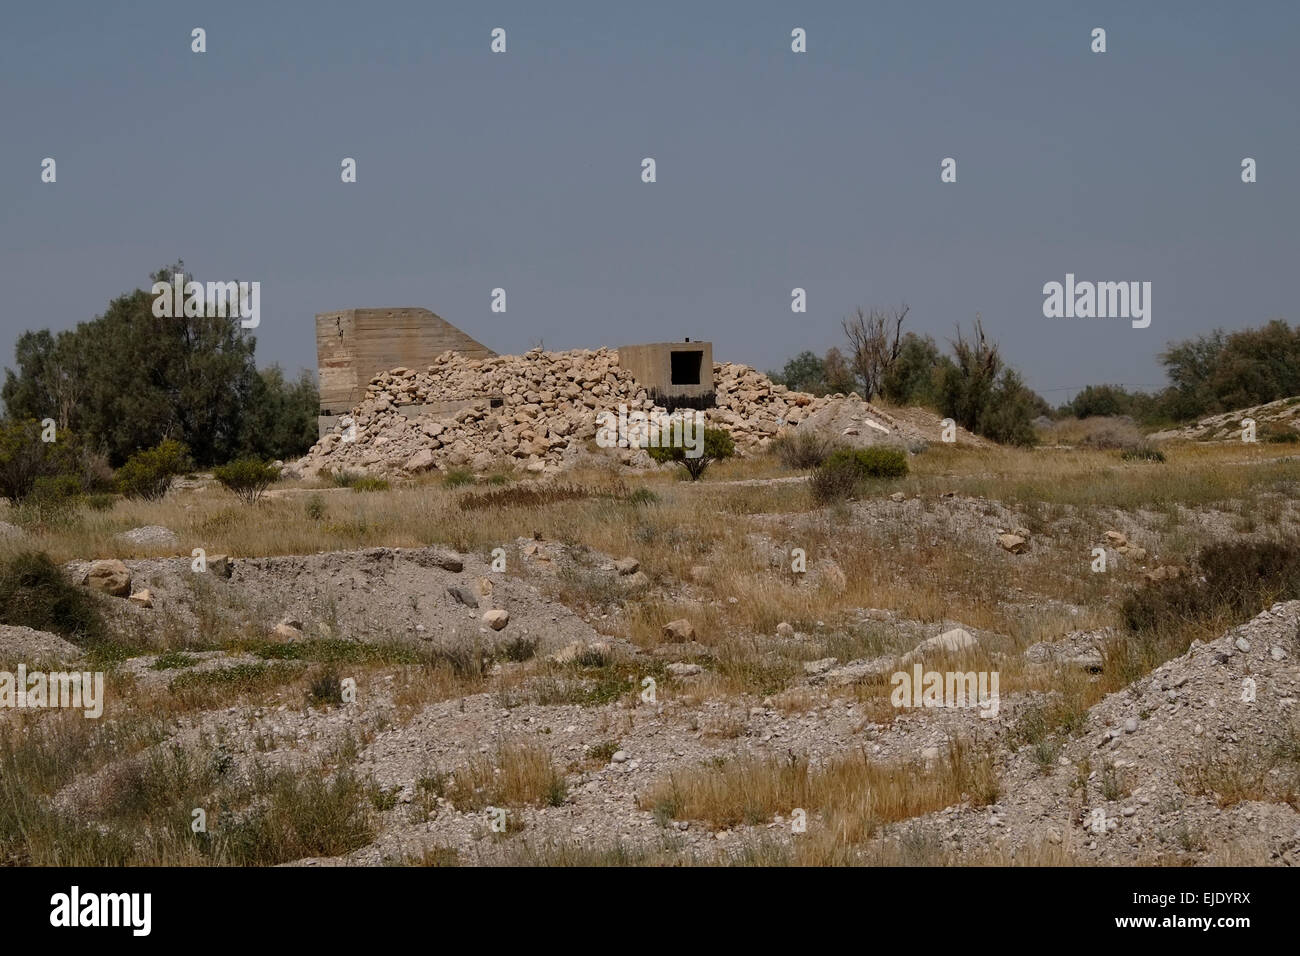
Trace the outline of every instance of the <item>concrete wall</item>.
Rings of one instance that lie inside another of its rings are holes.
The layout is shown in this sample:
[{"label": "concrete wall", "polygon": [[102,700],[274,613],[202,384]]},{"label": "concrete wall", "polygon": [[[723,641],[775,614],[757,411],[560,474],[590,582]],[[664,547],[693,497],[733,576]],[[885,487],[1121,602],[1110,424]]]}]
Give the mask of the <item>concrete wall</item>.
[{"label": "concrete wall", "polygon": [[657,343],[623,346],[618,348],[619,362],[647,390],[657,403],[672,409],[678,407],[703,408],[713,406],[714,392],[712,347],[710,342],[689,342]]},{"label": "concrete wall", "polygon": [[347,413],[363,399],[367,383],[378,373],[396,367],[422,368],[428,366],[437,355],[449,350],[460,352],[472,358],[488,358],[497,354],[427,309],[419,308],[389,308],[385,309],[353,309],[317,314],[316,325],[321,417],[331,417]]}]

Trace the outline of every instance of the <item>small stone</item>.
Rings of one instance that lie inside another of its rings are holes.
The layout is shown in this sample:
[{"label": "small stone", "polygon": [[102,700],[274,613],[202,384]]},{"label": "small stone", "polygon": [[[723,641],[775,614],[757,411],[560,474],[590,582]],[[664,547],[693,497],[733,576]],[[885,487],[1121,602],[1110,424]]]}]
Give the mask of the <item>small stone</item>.
[{"label": "small stone", "polygon": [[501,630],[509,623],[509,615],[507,611],[503,609],[493,609],[485,612],[482,617],[482,621],[494,630]]},{"label": "small stone", "polygon": [[403,467],[406,471],[414,473],[426,471],[436,466],[433,452],[426,448],[417,452],[406,461]]},{"label": "small stone", "polygon": [[689,620],[684,618],[669,622],[663,626],[662,631],[664,636],[676,641],[688,641],[693,639],[695,635],[693,626]]},{"label": "small stone", "polygon": [[834,657],[830,657],[812,661],[805,661],[803,664],[803,669],[806,674],[812,675],[816,675],[824,673],[832,668],[838,663],[838,659]]},{"label": "small stone", "polygon": [[1139,723],[1138,719],[1134,717],[1130,717],[1125,721],[1124,728],[1124,732],[1128,734],[1135,733],[1139,728]]},{"label": "small stone", "polygon": [[1243,637],[1238,637],[1234,642],[1234,646],[1238,652],[1247,653],[1251,647],[1250,643]]},{"label": "small stone", "polygon": [[624,576],[635,574],[640,569],[640,563],[635,557],[626,557],[615,561],[614,566],[619,575]]},{"label": "small stone", "polygon": [[1028,548],[1028,541],[1022,536],[1017,534],[1005,533],[999,535],[997,539],[999,545],[1005,550],[1014,554],[1023,554]]},{"label": "small stone", "polygon": [[668,665],[666,669],[670,674],[680,677],[692,676],[700,674],[703,669],[699,664],[683,662],[675,662]]},{"label": "small stone", "polygon": [[114,596],[127,597],[131,592],[131,574],[124,563],[117,559],[95,560],[83,578],[82,583],[94,590]]},{"label": "small stone", "polygon": [[1273,661],[1281,661],[1287,658],[1287,653],[1284,648],[1278,645],[1273,645],[1270,649],[1270,656]]},{"label": "small stone", "polygon": [[890,495],[891,501],[898,502],[903,502],[905,499],[905,495],[901,492],[895,492]]},{"label": "small stone", "polygon": [[447,588],[447,592],[454,600],[463,605],[476,610],[479,606],[479,599],[470,589],[458,586],[452,586]]},{"label": "small stone", "polygon": [[612,762],[617,763],[625,763],[628,759],[628,754],[623,750],[617,750],[612,756]]},{"label": "small stone", "polygon": [[134,593],[130,595],[129,600],[138,606],[144,608],[153,608],[153,601],[151,591],[146,588]]},{"label": "small stone", "polygon": [[227,578],[231,578],[233,567],[233,563],[225,554],[215,554],[206,556],[206,570],[220,577]]},{"label": "small stone", "polygon": [[777,635],[783,637],[792,637],[794,634],[794,628],[790,623],[782,621],[778,624],[776,630]]}]

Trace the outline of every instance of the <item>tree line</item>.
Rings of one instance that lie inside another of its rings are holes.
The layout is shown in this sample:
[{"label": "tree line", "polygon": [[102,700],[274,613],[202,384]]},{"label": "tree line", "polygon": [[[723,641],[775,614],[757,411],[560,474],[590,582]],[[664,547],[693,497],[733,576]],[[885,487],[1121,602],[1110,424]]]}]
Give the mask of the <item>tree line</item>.
[{"label": "tree line", "polygon": [[878,397],[898,405],[921,405],[935,409],[964,428],[999,442],[1024,446],[1035,443],[1034,418],[1052,411],[1045,401],[1025,385],[1019,373],[1004,362],[997,344],[988,339],[978,315],[968,333],[958,325],[946,355],[931,336],[902,330],[910,309],[905,304],[891,309],[858,309],[842,322],[847,349],[831,348],[822,358],[807,349],[788,361],[781,372],[768,372],[770,378],[793,389],[819,395],[856,392],[868,401]]},{"label": "tree line", "polygon": [[1262,327],[1229,333],[1220,330],[1171,344],[1159,356],[1170,385],[1156,392],[1125,389],[1117,385],[1091,385],[1079,391],[1071,401],[1054,408],[1024,384],[1022,377],[1002,360],[997,344],[989,341],[978,318],[969,334],[958,327],[946,354],[932,336],[902,330],[909,308],[905,305],[888,309],[858,309],[842,322],[846,348],[832,347],[822,357],[807,349],[788,360],[781,372],[768,372],[769,378],[792,389],[823,395],[856,391],[866,399],[880,398],[897,405],[918,405],[932,408],[967,429],[999,442],[1026,445],[1034,443],[1033,419],[1045,415],[1055,418],[1125,415],[1151,427],[1190,421],[1210,415],[1300,395],[1300,329],[1275,319]]}]

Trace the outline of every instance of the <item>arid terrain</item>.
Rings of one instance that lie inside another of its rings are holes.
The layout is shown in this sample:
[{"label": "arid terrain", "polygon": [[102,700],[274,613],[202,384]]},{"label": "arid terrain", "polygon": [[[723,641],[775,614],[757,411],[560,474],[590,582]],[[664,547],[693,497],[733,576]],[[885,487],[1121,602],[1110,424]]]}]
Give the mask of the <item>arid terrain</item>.
[{"label": "arid terrain", "polygon": [[[1058,433],[1030,451],[962,437],[946,444],[929,412],[880,408],[873,412],[906,440],[909,472],[824,505],[813,497],[808,472],[756,437],[743,456],[713,464],[700,482],[680,481],[679,469],[532,429],[538,468],[458,468],[451,461],[375,470],[390,480],[336,482],[314,459],[249,505],[201,473],[179,480],[162,501],[119,500],[102,510],[3,515],[3,557],[44,551],[103,614],[109,636],[91,643],[22,627],[0,626],[4,669],[105,671],[105,712],[97,721],[76,712],[0,711],[6,860],[33,864],[991,864],[1300,864],[1300,602],[1266,579],[1246,599],[1199,600],[1218,580],[1205,548],[1285,546],[1300,526],[1300,468],[1290,445],[1167,438],[1159,462]],[[997,713],[961,706],[895,706],[890,675],[923,669],[998,676]],[[852,409],[819,399],[815,411],[839,440],[855,437]]]}]

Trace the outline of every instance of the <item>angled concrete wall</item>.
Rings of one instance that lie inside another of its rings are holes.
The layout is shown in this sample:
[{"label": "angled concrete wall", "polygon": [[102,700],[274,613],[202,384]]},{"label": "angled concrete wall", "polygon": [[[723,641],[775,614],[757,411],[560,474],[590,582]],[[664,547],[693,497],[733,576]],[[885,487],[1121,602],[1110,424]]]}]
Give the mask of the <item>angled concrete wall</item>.
[{"label": "angled concrete wall", "polygon": [[388,308],[384,309],[353,309],[317,314],[316,329],[321,417],[347,413],[364,398],[366,384],[379,372],[398,367],[426,367],[443,351],[453,350],[474,358],[488,358],[497,354],[428,309],[420,308]]}]

